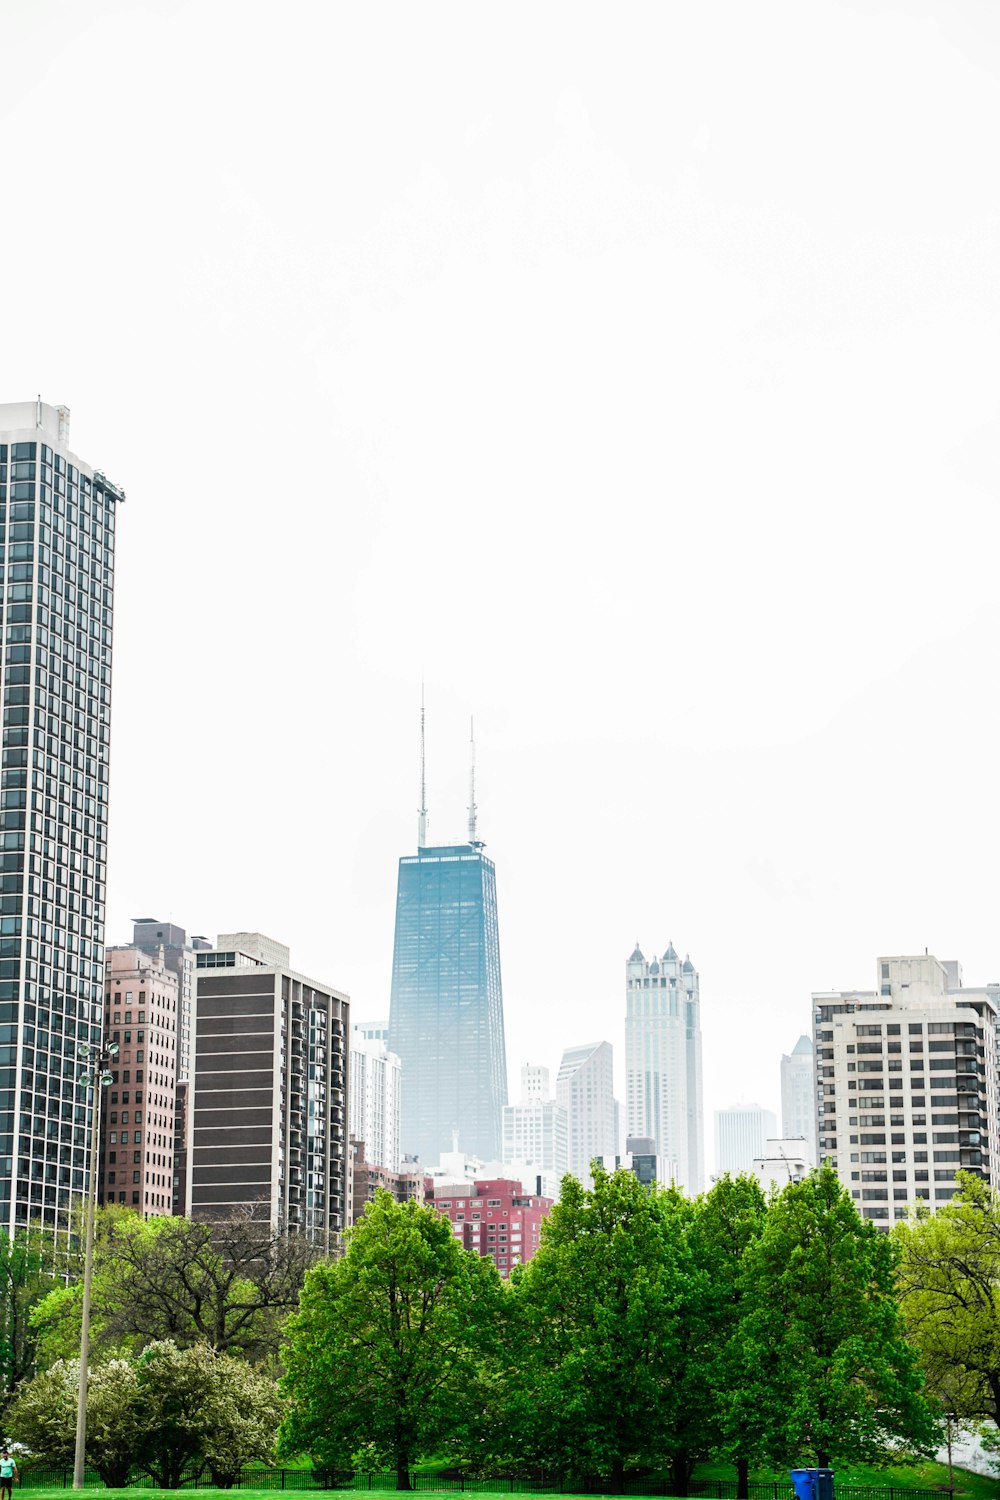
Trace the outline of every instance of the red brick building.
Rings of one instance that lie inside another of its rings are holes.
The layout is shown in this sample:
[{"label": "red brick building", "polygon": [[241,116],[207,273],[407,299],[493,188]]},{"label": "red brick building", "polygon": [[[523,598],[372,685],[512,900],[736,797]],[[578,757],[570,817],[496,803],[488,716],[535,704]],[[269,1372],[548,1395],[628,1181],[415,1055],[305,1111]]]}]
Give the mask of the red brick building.
[{"label": "red brick building", "polygon": [[493,1258],[502,1276],[508,1276],[513,1265],[529,1261],[539,1247],[541,1222],[551,1210],[554,1199],[542,1196],[525,1194],[519,1181],[507,1179],[484,1179],[473,1182],[448,1185],[435,1184],[430,1201],[436,1209],[451,1219],[456,1235],[466,1247]]},{"label": "red brick building", "polygon": [[98,1202],[123,1204],[146,1217],[171,1214],[173,1206],[178,980],[160,959],[133,947],[115,947],[107,949],[104,1042],[117,1042],[120,1050],[112,1066],[113,1085],[103,1091],[98,1190]]},{"label": "red brick building", "polygon": [[400,1204],[410,1199],[431,1203],[429,1184],[419,1163],[404,1161],[399,1173],[365,1161],[366,1143],[351,1136],[350,1141],[350,1163],[352,1187],[352,1205],[351,1222],[356,1223],[369,1203],[373,1201],[378,1188],[386,1188]]}]

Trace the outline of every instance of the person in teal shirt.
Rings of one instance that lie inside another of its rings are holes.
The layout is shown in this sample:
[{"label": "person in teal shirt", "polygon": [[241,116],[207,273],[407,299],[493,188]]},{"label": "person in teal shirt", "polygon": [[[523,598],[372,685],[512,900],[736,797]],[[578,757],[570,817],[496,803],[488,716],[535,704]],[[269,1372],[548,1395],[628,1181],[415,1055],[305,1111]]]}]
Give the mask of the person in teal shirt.
[{"label": "person in teal shirt", "polygon": [[0,1454],[0,1497],[4,1494],[12,1495],[13,1482],[17,1476],[17,1468],[16,1463],[6,1448]]}]

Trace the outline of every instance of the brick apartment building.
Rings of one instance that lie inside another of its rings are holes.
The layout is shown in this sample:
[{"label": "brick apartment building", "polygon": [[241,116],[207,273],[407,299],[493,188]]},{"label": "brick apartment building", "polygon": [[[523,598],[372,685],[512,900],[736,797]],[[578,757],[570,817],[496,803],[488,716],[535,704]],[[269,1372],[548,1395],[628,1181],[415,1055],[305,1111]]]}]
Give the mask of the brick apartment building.
[{"label": "brick apartment building", "polygon": [[398,1172],[366,1160],[367,1143],[352,1137],[350,1143],[351,1189],[351,1222],[355,1223],[361,1217],[368,1203],[373,1201],[379,1188],[385,1188],[400,1203],[413,1199],[430,1202],[429,1183],[419,1162],[404,1159]]},{"label": "brick apartment building", "polygon": [[435,1208],[451,1220],[456,1234],[466,1248],[493,1259],[502,1277],[507,1277],[515,1264],[528,1262],[538,1249],[542,1222],[553,1206],[553,1199],[535,1194],[525,1194],[520,1181],[491,1178],[450,1185],[434,1184],[430,1201]]},{"label": "brick apartment building", "polygon": [[147,954],[134,946],[107,949],[104,1037],[118,1043],[120,1049],[112,1068],[112,1083],[105,1096],[101,1126],[98,1195],[100,1203],[124,1205],[145,1216],[168,1215],[173,1211],[174,1131],[176,1100],[176,1058],[179,1019],[178,980],[159,957]]}]

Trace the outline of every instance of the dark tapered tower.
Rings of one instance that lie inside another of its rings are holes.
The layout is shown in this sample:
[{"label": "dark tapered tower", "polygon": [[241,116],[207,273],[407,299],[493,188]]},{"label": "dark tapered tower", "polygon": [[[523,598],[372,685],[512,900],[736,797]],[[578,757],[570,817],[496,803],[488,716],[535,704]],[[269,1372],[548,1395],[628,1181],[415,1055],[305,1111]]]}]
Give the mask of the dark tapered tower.
[{"label": "dark tapered tower", "polygon": [[487,1161],[499,1160],[502,1143],[502,1110],[508,1099],[495,877],[495,869],[476,834],[474,785],[470,794],[469,843],[425,847],[426,814],[422,763],[418,851],[401,859],[399,866],[388,1046],[401,1057],[401,1146],[430,1164],[457,1141],[460,1148]]}]

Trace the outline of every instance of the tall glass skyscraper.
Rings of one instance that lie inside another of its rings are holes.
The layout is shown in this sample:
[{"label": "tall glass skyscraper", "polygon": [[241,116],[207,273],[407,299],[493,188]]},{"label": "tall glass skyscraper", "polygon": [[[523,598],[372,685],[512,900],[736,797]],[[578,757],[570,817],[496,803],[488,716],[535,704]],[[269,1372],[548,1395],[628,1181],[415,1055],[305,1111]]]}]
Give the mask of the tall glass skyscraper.
[{"label": "tall glass skyscraper", "polygon": [[84,1190],[91,1101],[79,1078],[81,1045],[98,1043],[101,1036],[111,680],[113,565],[116,505],[123,493],[69,451],[69,410],[36,402],[0,405],[0,515],[4,525],[2,573],[2,774],[0,778],[0,1227],[11,1230],[30,1220],[55,1229]]},{"label": "tall glass skyscraper", "polygon": [[467,844],[418,848],[417,854],[401,858],[399,866],[388,1046],[401,1058],[401,1143],[404,1153],[418,1155],[425,1164],[436,1161],[441,1151],[452,1149],[456,1132],[459,1148],[488,1162],[500,1160],[502,1145],[502,1110],[507,1101],[507,1079],[494,864],[474,837]]}]

